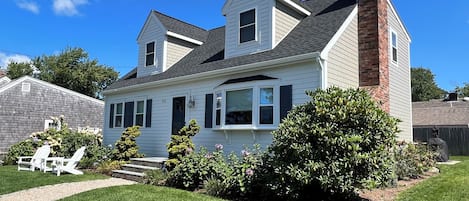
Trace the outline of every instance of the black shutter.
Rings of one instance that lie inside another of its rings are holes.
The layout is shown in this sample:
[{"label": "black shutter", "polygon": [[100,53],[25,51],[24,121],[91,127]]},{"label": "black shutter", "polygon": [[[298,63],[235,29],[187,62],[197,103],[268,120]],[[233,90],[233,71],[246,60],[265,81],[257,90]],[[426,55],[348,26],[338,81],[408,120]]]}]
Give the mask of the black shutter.
[{"label": "black shutter", "polygon": [[113,128],[114,124],[114,104],[110,104],[110,108],[109,123],[109,128]]},{"label": "black shutter", "polygon": [[134,108],[134,102],[126,102],[125,104],[124,121],[124,126],[125,128],[133,126]]},{"label": "black shutter", "polygon": [[292,108],[292,85],[287,85],[285,86],[281,86],[280,89],[280,120],[281,120],[286,117],[288,113]]},{"label": "black shutter", "polygon": [[148,99],[146,103],[147,104],[146,107],[146,121],[145,125],[148,129],[149,128],[151,127],[152,113],[152,99]]},{"label": "black shutter", "polygon": [[205,128],[212,128],[212,124],[213,110],[213,94],[206,94],[205,107]]}]

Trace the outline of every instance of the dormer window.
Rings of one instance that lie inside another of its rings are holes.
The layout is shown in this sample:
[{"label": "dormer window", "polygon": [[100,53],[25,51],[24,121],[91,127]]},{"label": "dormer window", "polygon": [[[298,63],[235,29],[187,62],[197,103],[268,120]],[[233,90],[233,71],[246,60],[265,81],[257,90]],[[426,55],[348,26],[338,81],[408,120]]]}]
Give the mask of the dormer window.
[{"label": "dormer window", "polygon": [[239,30],[240,36],[240,43],[242,43],[252,41],[256,39],[256,15],[255,9],[254,9],[240,13],[240,26]]},{"label": "dormer window", "polygon": [[155,42],[151,42],[146,44],[146,66],[153,66],[155,63]]}]

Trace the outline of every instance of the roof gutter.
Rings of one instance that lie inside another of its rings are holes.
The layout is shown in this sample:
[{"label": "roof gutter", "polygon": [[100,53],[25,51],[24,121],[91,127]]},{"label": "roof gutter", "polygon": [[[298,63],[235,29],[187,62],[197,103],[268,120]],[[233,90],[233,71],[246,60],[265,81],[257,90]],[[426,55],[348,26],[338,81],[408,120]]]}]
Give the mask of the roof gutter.
[{"label": "roof gutter", "polygon": [[284,65],[298,63],[309,60],[316,61],[316,58],[320,57],[320,52],[313,52],[309,53],[271,60],[232,67],[222,69],[199,73],[183,76],[161,80],[139,84],[129,86],[115,89],[105,90],[102,95],[114,94],[123,92],[130,91],[145,89],[170,85],[176,83],[192,82],[195,79],[206,79],[219,76],[224,74],[235,73],[240,73],[253,71],[284,66]]}]

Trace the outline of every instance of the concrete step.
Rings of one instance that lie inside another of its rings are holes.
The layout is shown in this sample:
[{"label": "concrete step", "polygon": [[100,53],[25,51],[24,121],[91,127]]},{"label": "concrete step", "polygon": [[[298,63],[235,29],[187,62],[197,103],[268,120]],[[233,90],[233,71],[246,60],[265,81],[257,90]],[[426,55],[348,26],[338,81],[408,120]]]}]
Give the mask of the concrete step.
[{"label": "concrete step", "polygon": [[113,170],[112,173],[112,177],[120,178],[128,180],[136,181],[138,182],[142,181],[142,179],[144,175],[143,173],[130,171],[124,170]]},{"label": "concrete step", "polygon": [[146,166],[158,168],[163,168],[164,166],[164,162],[169,159],[168,158],[162,157],[150,157],[146,158],[131,158],[130,160],[131,164],[143,166]]},{"label": "concrete step", "polygon": [[133,164],[126,164],[122,166],[122,169],[128,171],[142,173],[146,171],[152,170],[156,170],[160,168],[155,167],[145,166]]}]

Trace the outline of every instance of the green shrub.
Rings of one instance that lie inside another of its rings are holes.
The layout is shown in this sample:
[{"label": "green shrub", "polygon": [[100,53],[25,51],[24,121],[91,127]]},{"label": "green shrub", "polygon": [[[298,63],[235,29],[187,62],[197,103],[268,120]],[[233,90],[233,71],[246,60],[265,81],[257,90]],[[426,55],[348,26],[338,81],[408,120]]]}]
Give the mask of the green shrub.
[{"label": "green shrub", "polygon": [[4,165],[12,165],[16,164],[17,161],[19,156],[31,156],[35,153],[36,149],[34,146],[33,142],[30,140],[26,140],[17,143],[11,146],[7,154],[4,159]]},{"label": "green shrub", "polygon": [[107,146],[95,145],[88,145],[85,151],[85,154],[79,164],[80,168],[96,168],[97,165],[105,161],[111,160],[112,156],[112,148]]},{"label": "green shrub", "polygon": [[102,174],[111,175],[112,175],[112,170],[117,170],[122,168],[120,167],[127,163],[123,161],[106,160],[108,161],[101,162],[98,166],[97,165],[96,171]]},{"label": "green shrub", "polygon": [[420,144],[415,144],[402,142],[395,150],[396,166],[395,171],[398,179],[404,180],[417,178],[423,173],[431,168],[435,166],[436,162],[434,156],[437,154],[429,150],[427,146]]},{"label": "green shrub", "polygon": [[394,177],[393,171],[394,163],[391,152],[396,143],[395,139],[398,132],[397,120],[379,108],[367,92],[359,89],[350,89],[344,90],[335,87],[325,90],[318,90],[314,92],[306,92],[311,99],[305,104],[295,107],[282,122],[277,130],[273,132],[273,142],[264,158],[264,163],[254,183],[265,184],[262,189],[265,197],[271,197],[271,200],[298,200],[321,199],[347,199],[356,195],[356,190],[364,188],[371,188],[388,184]]},{"label": "green shrub", "polygon": [[131,127],[128,127],[122,134],[120,139],[116,141],[114,150],[112,151],[113,159],[114,160],[125,161],[129,161],[131,157],[132,158],[140,158],[144,156],[142,153],[139,153],[139,147],[136,142],[136,139],[141,133],[139,129],[139,126],[135,126]]},{"label": "green shrub", "polygon": [[207,194],[213,196],[218,197],[222,197],[226,195],[227,193],[227,187],[226,183],[219,179],[211,178],[204,182],[204,189],[205,189]]},{"label": "green shrub", "polygon": [[143,183],[146,184],[158,186],[164,186],[168,177],[168,176],[167,172],[160,169],[156,169],[156,170],[145,171],[145,175],[143,178]]},{"label": "green shrub", "polygon": [[171,141],[167,145],[168,152],[169,154],[168,159],[165,163],[165,165],[168,170],[171,170],[179,163],[181,158],[185,156],[188,152],[192,152],[195,148],[195,147],[191,139],[191,137],[195,136],[200,130],[200,126],[198,126],[196,120],[192,119],[189,123],[189,125],[185,126],[176,134],[171,135]]}]

